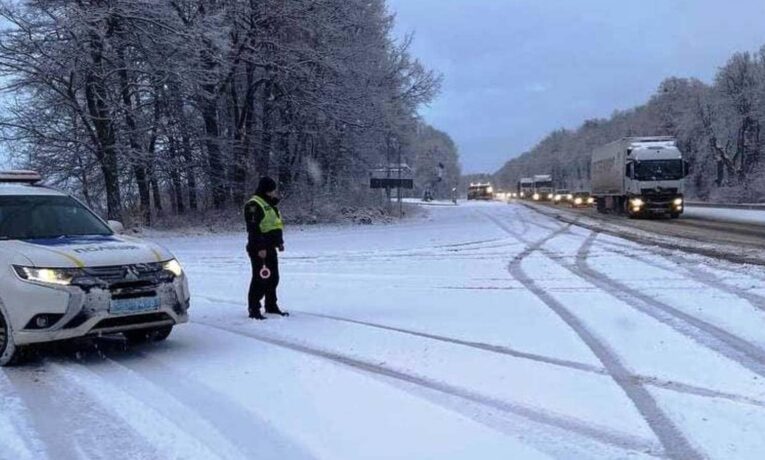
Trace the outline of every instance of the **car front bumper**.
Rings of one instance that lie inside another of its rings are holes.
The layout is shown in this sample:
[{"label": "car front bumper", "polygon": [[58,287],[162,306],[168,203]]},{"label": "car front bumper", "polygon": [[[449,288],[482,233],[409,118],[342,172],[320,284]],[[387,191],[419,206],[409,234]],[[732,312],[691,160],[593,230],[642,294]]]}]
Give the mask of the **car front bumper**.
[{"label": "car front bumper", "polygon": [[[14,341],[17,345],[25,345],[117,333],[132,330],[156,328],[175,325],[188,322],[188,312],[190,301],[187,281],[184,275],[170,282],[166,282],[143,288],[144,292],[149,293],[158,299],[158,308],[150,310],[126,314],[115,314],[111,312],[112,299],[117,295],[114,290],[95,288],[88,290],[73,286],[61,287],[54,287],[26,284],[25,289],[46,290],[45,296],[58,300],[49,304],[21,306],[5,305],[11,319],[11,328]],[[33,326],[34,320],[38,315],[52,315],[57,319],[50,327],[38,329]],[[62,312],[60,306],[63,302],[66,306]],[[141,295],[139,290],[135,295]]]}]

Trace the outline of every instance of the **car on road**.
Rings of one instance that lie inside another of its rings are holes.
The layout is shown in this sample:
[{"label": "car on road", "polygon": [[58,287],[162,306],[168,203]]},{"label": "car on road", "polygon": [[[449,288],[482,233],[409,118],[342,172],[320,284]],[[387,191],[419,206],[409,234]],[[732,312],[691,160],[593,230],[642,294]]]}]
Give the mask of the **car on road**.
[{"label": "car on road", "polygon": [[553,203],[556,205],[569,202],[573,199],[573,194],[571,194],[569,190],[565,189],[558,189],[555,193],[553,199]]},{"label": "car on road", "polygon": [[161,341],[167,338],[175,325],[187,322],[190,299],[187,279],[180,264],[169,251],[158,245],[120,234],[123,225],[115,221],[106,222],[74,197],[40,185],[41,178],[37,173],[26,171],[0,172],[0,366],[16,362],[24,348],[29,345],[84,337],[122,333],[129,342]]},{"label": "car on road", "polygon": [[579,191],[572,194],[572,198],[570,202],[572,208],[581,208],[592,207],[595,203],[595,198],[591,196],[589,192],[583,192]]}]

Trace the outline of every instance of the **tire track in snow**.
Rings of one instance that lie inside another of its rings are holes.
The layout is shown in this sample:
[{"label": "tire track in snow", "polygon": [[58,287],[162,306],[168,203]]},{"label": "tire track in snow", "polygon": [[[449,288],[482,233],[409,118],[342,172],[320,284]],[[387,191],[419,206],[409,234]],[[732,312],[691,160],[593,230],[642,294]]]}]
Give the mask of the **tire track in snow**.
[{"label": "tire track in snow", "polygon": [[[110,383],[110,382],[83,365],[69,366],[54,363],[49,367],[71,385],[84,391],[100,406],[108,409],[111,415],[106,418],[112,421],[119,418],[124,424],[122,429],[132,431],[141,436],[144,442],[139,445],[150,445],[159,452],[149,457],[129,455],[128,458],[202,459],[225,459],[203,442],[185,430],[185,420],[176,421],[169,419],[167,415],[151,407],[144,402]],[[104,458],[111,458],[110,454]]]},{"label": "tire track in snow", "polygon": [[[595,270],[587,262],[592,248],[602,231],[594,229],[577,252],[575,269],[568,265],[560,262],[561,256],[541,248],[543,253],[574,274],[583,278],[635,308],[636,302],[647,311],[641,310],[696,342],[719,353],[737,362],[752,371],[765,377],[765,350],[760,347],[708,322],[698,318],[626,285]],[[726,284],[714,275],[695,267],[685,258],[665,250],[661,255],[697,277],[692,279],[748,301],[756,309],[765,311],[765,297],[751,292],[747,292]],[[629,254],[647,264],[665,270],[661,265],[638,255]],[[554,218],[535,208],[528,208],[538,214],[548,218]],[[613,242],[603,242],[608,245],[630,247]],[[578,225],[578,219],[569,225]],[[653,310],[659,310],[665,314],[658,314]],[[705,339],[699,335],[706,335],[709,339]]]},{"label": "tire track in snow", "polygon": [[[560,261],[561,257],[556,253],[540,248],[542,252],[566,269],[633,307],[659,321],[703,346],[717,352],[765,378],[765,350],[761,347],[737,336],[713,324],[698,318],[612,278],[592,268],[587,262],[592,247],[601,231],[595,229],[584,241],[577,253],[574,267]],[[554,219],[543,212],[530,207],[530,210],[548,218]],[[758,295],[747,292],[756,303]],[[577,225],[578,219],[569,225]],[[715,281],[707,278],[711,283]]]},{"label": "tire track in snow", "polygon": [[[632,380],[630,371],[624,366],[616,353],[594,333],[574,314],[524,272],[522,265],[524,259],[540,249],[549,241],[567,231],[574,224],[570,224],[529,245],[527,249],[510,262],[509,271],[514,278],[523,284],[563,320],[582,340],[599,359],[613,379],[631,401],[660,442],[669,457],[684,460],[705,458],[689,441],[681,431],[659,406],[656,400],[643,385]],[[515,234],[502,221],[488,214],[484,214],[487,218],[512,235]],[[522,237],[515,235],[522,241]]]},{"label": "tire track in snow", "polygon": [[[688,272],[692,280],[734,296],[746,301],[755,308],[761,311],[765,312],[765,296],[755,293],[746,291],[731,285],[722,280],[719,276],[694,266],[694,262],[680,256],[673,254],[657,254],[662,258],[666,260],[668,264]],[[611,242],[597,241],[594,243],[602,247],[607,250],[624,256],[633,258],[653,267],[661,269],[669,272],[672,268],[651,259],[645,255],[638,254],[625,249],[614,249],[621,246]],[[634,250],[638,248],[630,248]]]},{"label": "tire track in snow", "polygon": [[0,460],[40,460],[49,458],[45,445],[39,437],[32,422],[29,410],[14,390],[11,381],[6,377],[6,373],[17,372],[14,370],[0,370]]},{"label": "tire track in snow", "polygon": [[146,447],[144,439],[129,427],[116,421],[108,406],[83,395],[80,387],[62,379],[48,365],[35,369],[27,367],[10,369],[7,374],[11,385],[30,414],[31,425],[51,459],[111,459],[117,451],[124,457],[138,460],[151,460],[160,457],[159,453],[152,447]]},{"label": "tire track in snow", "polygon": [[[610,376],[606,368],[575,361],[568,360],[516,350],[510,347],[482,342],[466,340],[365,321],[333,315],[312,313],[293,309],[289,311],[297,317],[304,316],[351,324],[398,333],[444,343],[475,349],[482,351],[569,369],[601,375]],[[630,378],[638,383],[670,391],[704,397],[725,399],[734,402],[765,408],[765,401],[733,393],[724,392],[690,384],[663,379],[653,376],[637,374],[631,374]],[[244,302],[199,295],[194,297],[213,303],[220,303],[241,306],[247,306]]]},{"label": "tire track in snow", "polygon": [[[134,351],[127,355],[123,353],[108,358],[111,364],[133,374],[148,384],[160,388],[166,387],[168,381],[172,381],[173,392],[169,396],[190,410],[197,416],[205,420],[242,455],[237,458],[265,458],[308,459],[312,457],[300,448],[291,444],[289,439],[280,435],[256,415],[209,386],[192,380],[186,375],[170,367],[152,354]],[[223,456],[228,459],[234,456]]]},{"label": "tire track in snow", "polygon": [[579,249],[576,258],[576,268],[566,267],[570,270],[574,270],[588,281],[634,308],[668,326],[698,343],[717,352],[765,378],[765,350],[717,326],[707,322],[639,291],[627,285],[593,269],[586,261],[597,234],[593,233],[587,238]]},{"label": "tire track in snow", "polygon": [[651,441],[594,425],[577,419],[547,412],[534,408],[486,396],[443,382],[430,379],[426,377],[394,369],[388,366],[372,363],[358,358],[313,347],[307,345],[246,330],[207,322],[191,321],[196,324],[252,339],[278,347],[329,361],[365,373],[388,378],[413,385],[452,397],[458,398],[487,408],[521,417],[537,423],[568,431],[602,443],[626,450],[644,452],[657,456],[661,448]]}]

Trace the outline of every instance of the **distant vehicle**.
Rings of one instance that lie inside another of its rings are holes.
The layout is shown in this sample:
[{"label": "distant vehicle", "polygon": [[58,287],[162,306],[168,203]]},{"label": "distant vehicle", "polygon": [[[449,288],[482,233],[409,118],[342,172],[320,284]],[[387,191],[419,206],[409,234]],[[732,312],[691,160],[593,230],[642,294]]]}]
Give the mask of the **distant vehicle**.
[{"label": "distant vehicle", "polygon": [[535,175],[533,179],[534,185],[533,183],[534,189],[532,197],[533,201],[552,201],[554,197],[553,188],[553,181],[551,175]]},{"label": "distant vehicle", "polygon": [[190,297],[186,276],[181,266],[171,253],[160,246],[131,237],[119,236],[123,225],[114,221],[106,222],[73,197],[36,184],[42,180],[38,173],[27,171],[0,172],[0,366],[11,364],[18,358],[20,350],[27,345],[90,336],[121,333],[130,342],[160,341],[167,338],[175,325],[187,322]]},{"label": "distant vehicle", "polygon": [[471,183],[468,189],[468,200],[482,200],[489,201],[494,199],[494,190],[490,183]]},{"label": "distant vehicle", "polygon": [[518,197],[522,199],[531,199],[534,192],[534,178],[521,178],[518,183],[517,190]]},{"label": "distant vehicle", "polygon": [[569,202],[573,199],[573,196],[568,189],[559,189],[555,191],[553,202],[556,205]]},{"label": "distant vehicle", "polygon": [[589,192],[579,191],[572,194],[572,198],[570,202],[571,207],[576,208],[592,207],[595,203],[595,198],[591,196]]},{"label": "distant vehicle", "polygon": [[595,150],[592,155],[591,171],[592,177],[592,194],[596,199],[599,212],[620,212],[632,217],[644,215],[664,214],[677,219],[684,211],[684,179],[687,174],[687,165],[676,145],[676,140],[671,137],[628,137],[605,145]]}]

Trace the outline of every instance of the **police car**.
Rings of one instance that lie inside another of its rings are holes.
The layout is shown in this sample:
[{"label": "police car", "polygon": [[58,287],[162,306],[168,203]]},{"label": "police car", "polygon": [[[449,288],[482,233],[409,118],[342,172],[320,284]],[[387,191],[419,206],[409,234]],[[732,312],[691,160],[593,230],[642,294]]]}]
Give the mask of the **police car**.
[{"label": "police car", "polygon": [[0,366],[12,364],[26,345],[91,336],[121,333],[131,342],[161,341],[167,338],[175,325],[187,322],[190,297],[186,277],[179,263],[170,252],[158,245],[121,235],[122,225],[115,221],[106,222],[73,197],[39,185],[42,177],[31,171],[0,172]]}]

